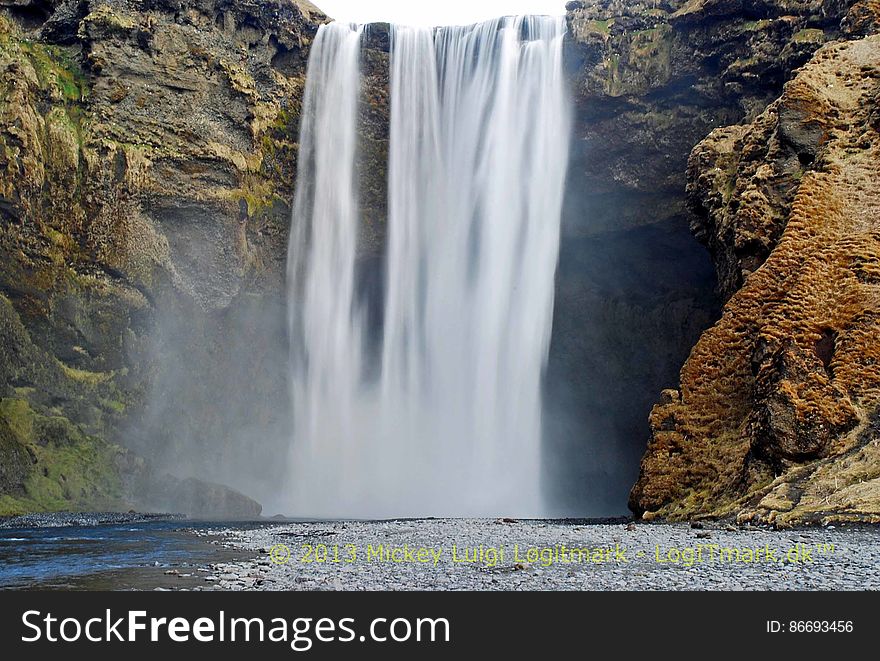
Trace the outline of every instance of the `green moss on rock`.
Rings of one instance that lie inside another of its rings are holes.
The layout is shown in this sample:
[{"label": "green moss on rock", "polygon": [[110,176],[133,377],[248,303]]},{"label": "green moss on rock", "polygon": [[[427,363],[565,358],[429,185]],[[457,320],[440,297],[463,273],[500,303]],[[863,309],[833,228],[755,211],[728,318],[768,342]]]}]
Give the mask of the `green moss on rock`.
[{"label": "green moss on rock", "polygon": [[[0,493],[11,494],[23,494],[24,484],[32,463],[24,445],[20,443],[0,413]],[[0,502],[0,513],[3,509],[2,501]]]},{"label": "green moss on rock", "polygon": [[123,507],[123,489],[117,465],[122,449],[95,437],[86,435],[78,426],[62,416],[43,415],[34,411],[24,399],[9,398],[0,400],[0,485],[4,494],[0,499],[0,516],[40,511],[89,510],[111,510]]},{"label": "green moss on rock", "polygon": [[807,28],[809,29],[803,29],[799,31],[792,36],[792,41],[802,43],[810,43],[814,42],[821,43],[825,41],[825,33],[820,29]]},{"label": "green moss on rock", "polygon": [[0,401],[0,417],[4,422],[7,428],[18,443],[25,445],[32,443],[34,435],[34,414],[27,401],[19,399],[4,399]]},{"label": "green moss on rock", "polygon": [[81,69],[61,47],[48,45],[41,43],[23,40],[20,44],[22,52],[28,56],[36,72],[41,85],[44,89],[53,88],[60,92],[61,98],[69,102],[78,103],[88,96],[88,82]]},{"label": "green moss on rock", "polygon": [[607,20],[596,20],[589,23],[587,27],[588,31],[594,32],[605,35],[609,35],[614,22],[612,18]]},{"label": "green moss on rock", "polygon": [[102,4],[84,18],[80,26],[80,35],[86,34],[125,35],[137,27],[137,23],[131,16],[125,15],[113,10],[109,5]]}]

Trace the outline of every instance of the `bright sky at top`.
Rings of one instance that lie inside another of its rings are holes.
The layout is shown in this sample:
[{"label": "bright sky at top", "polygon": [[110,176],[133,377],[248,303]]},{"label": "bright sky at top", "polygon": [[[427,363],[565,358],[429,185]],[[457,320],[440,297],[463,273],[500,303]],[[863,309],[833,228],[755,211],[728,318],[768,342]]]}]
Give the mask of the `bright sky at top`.
[{"label": "bright sky at top", "polygon": [[560,15],[565,13],[566,0],[310,0],[328,15],[337,20],[357,23],[380,22],[391,22],[400,24],[431,27],[449,25],[469,24],[501,16],[531,14]]}]

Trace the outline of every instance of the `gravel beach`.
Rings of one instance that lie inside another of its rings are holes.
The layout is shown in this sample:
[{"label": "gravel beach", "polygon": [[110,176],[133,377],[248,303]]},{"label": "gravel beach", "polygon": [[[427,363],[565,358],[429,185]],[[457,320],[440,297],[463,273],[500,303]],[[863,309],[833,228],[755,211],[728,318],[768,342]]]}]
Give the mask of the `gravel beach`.
[{"label": "gravel beach", "polygon": [[870,590],[880,589],[880,527],[827,527],[780,531],[709,524],[599,524],[583,522],[431,519],[372,522],[310,522],[269,525],[252,529],[220,528],[195,532],[200,535],[216,535],[221,545],[253,553],[253,560],[213,565],[202,589],[254,590],[713,590]]}]

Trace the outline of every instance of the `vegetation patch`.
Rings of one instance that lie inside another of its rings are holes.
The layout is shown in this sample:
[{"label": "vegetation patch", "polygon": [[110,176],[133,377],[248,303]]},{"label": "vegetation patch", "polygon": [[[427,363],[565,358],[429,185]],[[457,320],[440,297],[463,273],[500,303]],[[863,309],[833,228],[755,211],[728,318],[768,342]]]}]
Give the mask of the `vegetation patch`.
[{"label": "vegetation patch", "polygon": [[824,32],[820,29],[810,28],[801,30],[794,34],[792,38],[792,41],[799,43],[824,42],[825,38]]},{"label": "vegetation patch", "polygon": [[85,434],[74,423],[60,416],[45,416],[34,411],[26,400],[20,399],[2,399],[0,403],[0,427],[8,430],[21,449],[13,453],[14,448],[3,447],[3,459],[27,457],[29,466],[19,489],[0,496],[0,516],[42,511],[114,510],[121,506],[123,491],[117,465],[118,456],[124,452],[121,448]]},{"label": "vegetation patch", "polygon": [[23,445],[27,445],[33,441],[34,433],[34,414],[27,401],[20,399],[4,399],[0,401],[0,418],[2,418],[18,442]]},{"label": "vegetation patch", "polygon": [[66,376],[75,382],[92,386],[96,386],[110,380],[113,376],[113,372],[92,372],[75,368],[58,361],[59,365]]},{"label": "vegetation patch", "polygon": [[58,90],[65,101],[78,104],[88,96],[89,90],[87,79],[80,68],[62,48],[31,41],[21,41],[21,49],[30,59],[41,85],[45,89],[54,88]]},{"label": "vegetation patch", "polygon": [[588,23],[588,31],[595,32],[605,35],[610,34],[611,28],[614,22],[612,18],[607,20],[595,20]]},{"label": "vegetation patch", "polygon": [[101,28],[108,32],[125,35],[136,27],[136,22],[130,17],[114,12],[109,5],[100,5],[96,10],[90,13],[83,19],[83,23],[86,28],[92,26],[96,28]]}]

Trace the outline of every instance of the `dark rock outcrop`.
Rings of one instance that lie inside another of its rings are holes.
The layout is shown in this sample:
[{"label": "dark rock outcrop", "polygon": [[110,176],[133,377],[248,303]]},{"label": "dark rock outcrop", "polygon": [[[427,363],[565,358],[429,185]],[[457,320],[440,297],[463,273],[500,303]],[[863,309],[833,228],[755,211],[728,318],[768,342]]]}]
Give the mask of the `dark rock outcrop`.
[{"label": "dark rock outcrop", "polygon": [[160,475],[149,474],[130,484],[131,491],[137,494],[141,506],[152,512],[175,512],[198,520],[251,521],[259,518],[262,512],[262,506],[254,500],[226,486],[204,482],[194,478],[179,479],[166,474]]},{"label": "dark rock outcrop", "polygon": [[572,178],[582,189],[576,200],[583,206],[584,232],[657,222],[683,214],[686,162],[692,148],[713,129],[753,118],[780,95],[783,83],[823,44],[841,36],[841,24],[854,0],[775,0],[729,1],[708,0],[640,2],[618,0],[584,0],[569,3],[567,65],[575,83],[575,96],[578,107]]}]

